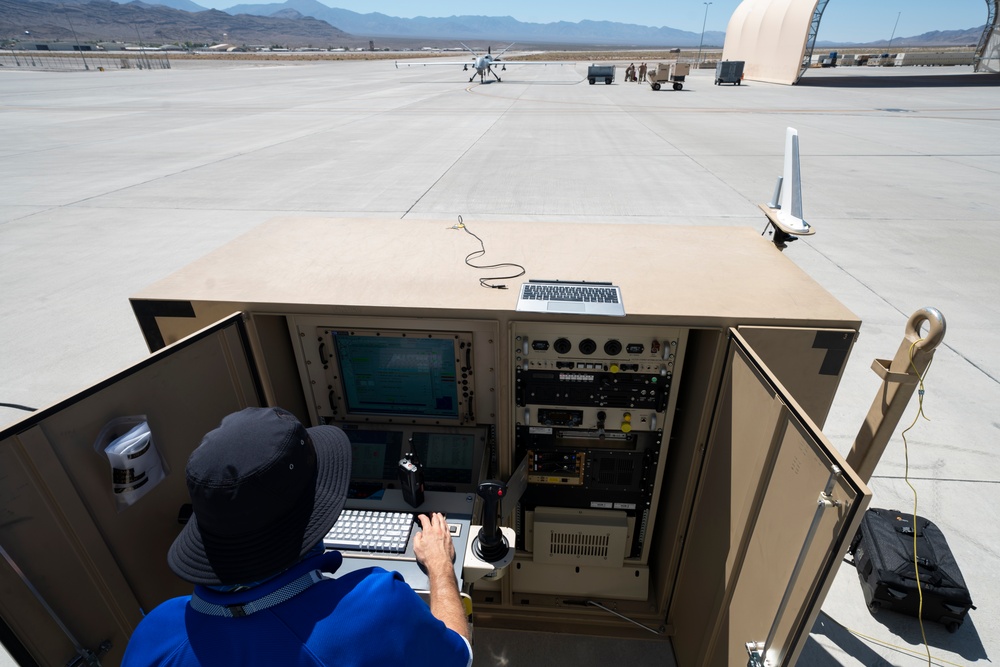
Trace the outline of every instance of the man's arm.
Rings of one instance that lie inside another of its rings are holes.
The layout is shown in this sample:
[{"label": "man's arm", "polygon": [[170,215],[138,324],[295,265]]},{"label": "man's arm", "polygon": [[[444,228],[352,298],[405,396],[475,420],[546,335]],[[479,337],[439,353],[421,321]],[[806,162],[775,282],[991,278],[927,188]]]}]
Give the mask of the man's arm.
[{"label": "man's arm", "polygon": [[450,629],[456,632],[471,643],[471,633],[459,592],[453,568],[455,553],[453,542],[444,515],[435,512],[429,519],[426,515],[418,515],[423,530],[414,537],[414,554],[427,571],[430,591],[430,612]]}]

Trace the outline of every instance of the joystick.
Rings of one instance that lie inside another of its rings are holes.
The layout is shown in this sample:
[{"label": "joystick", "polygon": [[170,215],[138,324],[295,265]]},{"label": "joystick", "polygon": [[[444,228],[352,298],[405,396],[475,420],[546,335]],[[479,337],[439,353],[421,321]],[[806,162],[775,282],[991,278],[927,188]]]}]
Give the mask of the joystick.
[{"label": "joystick", "polygon": [[496,480],[487,480],[480,483],[476,493],[482,498],[484,503],[482,516],[483,524],[480,530],[474,546],[475,550],[475,555],[485,561],[493,563],[502,560],[509,550],[509,546],[506,541],[499,526],[500,512],[500,502],[507,490],[504,482]]}]

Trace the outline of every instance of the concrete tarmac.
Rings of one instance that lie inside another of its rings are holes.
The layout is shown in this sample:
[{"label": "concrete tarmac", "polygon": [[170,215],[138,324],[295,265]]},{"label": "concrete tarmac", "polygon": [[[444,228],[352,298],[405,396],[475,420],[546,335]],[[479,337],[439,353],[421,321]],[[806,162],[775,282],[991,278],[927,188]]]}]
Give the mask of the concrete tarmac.
[{"label": "concrete tarmac", "polygon": [[[622,82],[587,85],[585,66],[507,67],[501,83],[468,83],[468,73],[443,67],[394,68],[391,61],[243,63],[174,62],[172,70],[59,73],[0,69],[0,402],[42,408],[144,358],[147,352],[127,299],[144,287],[272,217],[287,214],[464,221],[475,232],[488,232],[490,220],[566,221],[640,224],[766,227],[757,204],[769,201],[782,166],[785,127],[797,127],[801,142],[805,216],[818,233],[790,244],[785,253],[862,319],[863,325],[824,432],[842,452],[848,451],[881,382],[869,365],[896,352],[909,314],[923,306],[937,306],[948,320],[948,332],[925,379],[924,414],[907,434],[909,483],[919,492],[919,512],[943,527],[978,606],[954,635],[929,622],[925,634],[935,664],[980,664],[1000,659],[1000,615],[991,609],[1000,597],[1000,458],[997,454],[1000,363],[1000,78],[954,67],[893,69],[849,68],[809,71],[801,86],[787,87],[746,81],[740,86],[714,86],[712,70],[694,71],[681,92]],[[916,619],[889,613],[869,615],[853,568],[842,566],[799,665],[926,665],[928,658]],[[476,665],[670,665],[667,644],[478,630]],[[918,417],[915,397],[872,478],[873,506],[912,510],[901,430]],[[621,257],[624,262],[670,263],[671,248],[650,248],[646,257]],[[0,424],[9,424],[27,413],[0,407]],[[331,261],[346,252],[330,234]]]}]

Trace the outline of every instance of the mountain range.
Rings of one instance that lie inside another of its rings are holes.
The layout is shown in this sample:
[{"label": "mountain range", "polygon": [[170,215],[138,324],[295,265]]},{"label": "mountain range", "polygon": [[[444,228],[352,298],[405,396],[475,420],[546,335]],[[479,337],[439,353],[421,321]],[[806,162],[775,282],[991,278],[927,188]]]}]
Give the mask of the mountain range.
[{"label": "mountain range", "polygon": [[[400,37],[448,40],[468,40],[472,39],[619,46],[629,45],[644,46],[698,46],[702,34],[668,27],[654,27],[606,21],[555,22],[542,24],[521,22],[509,16],[490,16],[470,15],[435,18],[424,17],[400,18],[377,13],[364,14],[327,6],[315,0],[287,0],[281,3],[236,5],[226,9],[227,13],[269,16],[283,10],[292,9],[303,15],[323,20],[351,34],[378,37]],[[705,44],[722,46],[725,32],[707,31],[704,36]]]},{"label": "mountain range", "polygon": [[[718,31],[693,32],[667,27],[654,27],[607,21],[525,23],[511,17],[467,16],[399,18],[377,13],[360,13],[328,6],[316,0],[286,0],[280,3],[235,5],[223,11],[205,9],[191,0],[135,0],[131,2],[104,0],[0,0],[0,40],[132,41],[137,38],[147,43],[219,43],[330,47],[359,47],[373,38],[399,46],[419,47],[425,40],[453,44],[459,41],[507,41],[550,45],[585,46],[590,48],[653,47],[721,47],[726,33]],[[898,37],[892,42],[900,46],[964,46],[977,44],[983,28],[960,31],[936,31],[913,37]],[[853,45],[819,41],[818,48]],[[885,40],[870,45],[885,45]]]},{"label": "mountain range", "polygon": [[264,17],[245,14],[236,16],[217,10],[185,11],[138,1],[122,4],[108,0],[60,0],[59,4],[35,0],[0,0],[0,40],[27,42],[63,41],[96,42],[104,41],[137,42],[156,45],[173,43],[212,44],[223,42],[227,34],[237,44],[287,45],[340,45],[351,36],[323,21],[310,17]]}]

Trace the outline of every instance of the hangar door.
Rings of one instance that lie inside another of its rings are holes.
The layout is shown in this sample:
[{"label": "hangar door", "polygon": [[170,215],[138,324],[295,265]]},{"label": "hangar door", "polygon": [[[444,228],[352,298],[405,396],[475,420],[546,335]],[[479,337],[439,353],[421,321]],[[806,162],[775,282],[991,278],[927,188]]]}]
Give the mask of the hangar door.
[{"label": "hangar door", "polygon": [[[795,84],[806,71],[818,36],[820,22],[829,0],[743,0],[733,13],[727,26],[723,54],[723,60],[740,60],[746,62],[745,73],[747,79],[782,84]],[[976,72],[998,72],[1000,56],[1000,34],[997,29],[1000,0],[985,0],[987,11],[986,25],[977,45],[973,60]],[[947,3],[940,3],[944,9]]]}]

